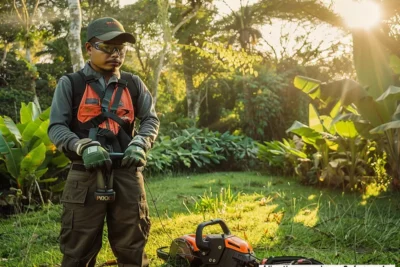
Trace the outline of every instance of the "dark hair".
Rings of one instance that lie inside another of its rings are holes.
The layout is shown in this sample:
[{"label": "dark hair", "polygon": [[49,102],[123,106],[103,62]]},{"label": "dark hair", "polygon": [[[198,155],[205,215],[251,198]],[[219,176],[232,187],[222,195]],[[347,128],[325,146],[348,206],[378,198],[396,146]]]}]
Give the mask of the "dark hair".
[{"label": "dark hair", "polygon": [[94,37],[93,37],[89,40],[87,41],[90,43],[94,43],[92,42],[100,41],[98,38]]}]

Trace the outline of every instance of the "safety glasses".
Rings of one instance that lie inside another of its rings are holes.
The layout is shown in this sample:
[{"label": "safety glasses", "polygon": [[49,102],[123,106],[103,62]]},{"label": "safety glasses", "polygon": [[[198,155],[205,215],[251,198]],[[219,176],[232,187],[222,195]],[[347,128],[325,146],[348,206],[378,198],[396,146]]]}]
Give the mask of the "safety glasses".
[{"label": "safety glasses", "polygon": [[95,43],[91,43],[94,48],[98,50],[111,55],[116,52],[120,55],[124,55],[126,53],[127,49],[127,45],[125,44],[109,44],[102,42],[93,42]]}]

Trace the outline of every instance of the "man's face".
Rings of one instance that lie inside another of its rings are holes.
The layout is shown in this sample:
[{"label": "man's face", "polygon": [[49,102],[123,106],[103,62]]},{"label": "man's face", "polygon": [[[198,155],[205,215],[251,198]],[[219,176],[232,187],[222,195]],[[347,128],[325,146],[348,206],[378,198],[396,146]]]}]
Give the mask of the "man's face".
[{"label": "man's face", "polygon": [[127,51],[126,46],[122,40],[118,40],[118,38],[115,38],[109,41],[101,41],[95,38],[86,44],[86,49],[89,55],[92,68],[100,72],[107,72],[112,73],[117,72],[122,65],[124,61],[126,52]]}]

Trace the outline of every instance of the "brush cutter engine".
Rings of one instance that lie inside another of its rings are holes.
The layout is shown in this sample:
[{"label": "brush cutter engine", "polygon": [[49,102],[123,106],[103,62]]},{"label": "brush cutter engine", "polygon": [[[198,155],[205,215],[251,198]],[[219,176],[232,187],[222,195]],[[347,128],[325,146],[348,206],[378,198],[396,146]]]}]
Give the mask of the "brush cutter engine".
[{"label": "brush cutter engine", "polygon": [[[190,234],[177,238],[172,242],[168,253],[168,247],[162,247],[157,250],[158,257],[164,260],[173,266],[182,267],[212,267],[257,267],[261,264],[322,264],[315,260],[302,257],[273,257],[260,261],[256,258],[253,250],[250,244],[238,237],[232,234],[223,220],[219,219],[213,220],[201,223],[197,226],[196,234]],[[203,231],[206,226],[217,225],[221,227],[223,234],[215,234],[203,235]]]}]

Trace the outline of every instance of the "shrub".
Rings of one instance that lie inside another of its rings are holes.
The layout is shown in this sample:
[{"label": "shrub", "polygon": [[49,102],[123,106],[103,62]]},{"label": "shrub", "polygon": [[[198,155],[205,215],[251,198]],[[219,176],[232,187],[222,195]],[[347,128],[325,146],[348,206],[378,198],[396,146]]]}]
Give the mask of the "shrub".
[{"label": "shrub", "polygon": [[42,203],[44,203],[41,184],[43,185],[54,182],[58,179],[55,176],[58,171],[69,163],[69,160],[60,152],[56,148],[51,142],[47,134],[47,130],[49,123],[49,118],[50,110],[48,109],[40,114],[37,107],[32,102],[27,105],[22,104],[20,114],[21,122],[16,124],[12,119],[6,116],[0,117],[0,151],[1,155],[0,159],[4,164],[0,171],[6,171],[11,178],[11,184],[18,188],[18,192],[24,197],[28,197],[29,202],[34,192],[39,195]]},{"label": "shrub", "polygon": [[242,136],[235,136],[227,132],[223,134],[202,129],[190,128],[191,129],[176,131],[176,137],[165,136],[161,136],[149,153],[148,158],[148,171],[155,173],[170,171],[178,172],[194,168],[198,170],[206,170],[222,168],[231,168],[235,167],[239,169],[248,167],[256,158],[257,148],[255,142],[250,138]]}]

